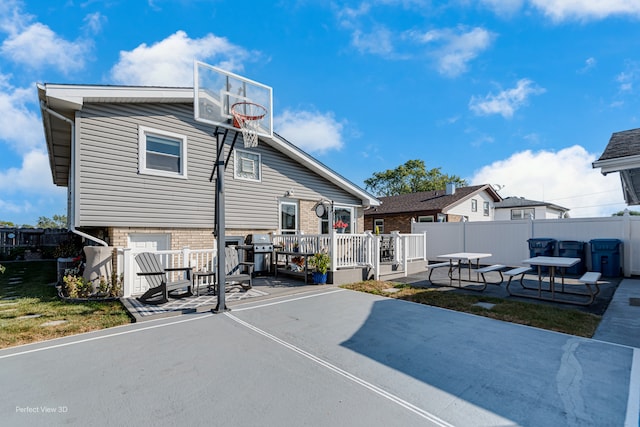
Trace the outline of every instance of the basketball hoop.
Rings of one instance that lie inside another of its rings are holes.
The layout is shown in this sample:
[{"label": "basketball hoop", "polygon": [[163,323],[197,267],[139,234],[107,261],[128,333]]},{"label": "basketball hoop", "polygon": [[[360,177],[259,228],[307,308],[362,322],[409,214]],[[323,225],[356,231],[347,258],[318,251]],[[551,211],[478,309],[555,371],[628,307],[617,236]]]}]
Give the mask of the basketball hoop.
[{"label": "basketball hoop", "polygon": [[236,128],[240,128],[242,132],[245,148],[252,148],[258,146],[258,130],[261,122],[267,113],[267,109],[261,105],[250,102],[239,102],[232,105],[231,109],[231,113],[234,119],[233,124]]}]

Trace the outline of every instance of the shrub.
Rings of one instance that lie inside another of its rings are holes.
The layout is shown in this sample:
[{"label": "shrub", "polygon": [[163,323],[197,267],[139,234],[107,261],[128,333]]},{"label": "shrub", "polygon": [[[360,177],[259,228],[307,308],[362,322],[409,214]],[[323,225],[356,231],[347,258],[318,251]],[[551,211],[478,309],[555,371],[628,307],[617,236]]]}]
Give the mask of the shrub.
[{"label": "shrub", "polygon": [[331,260],[328,254],[319,252],[321,253],[316,253],[310,258],[309,263],[314,267],[316,271],[322,274],[326,274],[330,266]]}]

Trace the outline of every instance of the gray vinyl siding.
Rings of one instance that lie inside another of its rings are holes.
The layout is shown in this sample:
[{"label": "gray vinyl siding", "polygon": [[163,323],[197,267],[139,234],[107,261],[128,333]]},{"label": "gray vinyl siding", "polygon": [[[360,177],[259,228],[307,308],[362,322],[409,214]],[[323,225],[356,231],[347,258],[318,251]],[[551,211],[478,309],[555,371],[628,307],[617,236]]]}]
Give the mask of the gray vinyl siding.
[{"label": "gray vinyl siding", "polygon": [[[213,227],[214,215],[215,182],[209,182],[215,155],[215,141],[212,127],[195,122],[191,104],[91,104],[83,107],[78,124],[78,154],[76,179],[78,183],[78,225],[85,227],[119,226],[124,227],[185,227],[190,228]],[[317,200],[323,197],[344,204],[361,205],[360,200],[260,141],[260,146],[252,150],[261,154],[262,169],[261,182],[234,179],[233,154],[225,174],[226,228],[253,228],[276,229],[278,225],[278,198],[291,188],[295,189],[295,197],[310,200]],[[139,125],[187,136],[187,179],[138,174],[138,129]],[[233,136],[232,130],[227,139],[228,148]],[[241,135],[235,146],[242,147]]]}]

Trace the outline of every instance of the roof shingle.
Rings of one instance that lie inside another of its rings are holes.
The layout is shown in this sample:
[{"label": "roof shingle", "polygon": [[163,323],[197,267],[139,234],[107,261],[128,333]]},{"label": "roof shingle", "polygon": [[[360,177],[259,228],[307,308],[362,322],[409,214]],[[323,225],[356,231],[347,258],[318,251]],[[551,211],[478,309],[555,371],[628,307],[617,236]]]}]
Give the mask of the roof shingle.
[{"label": "roof shingle", "polygon": [[489,184],[479,185],[466,187],[456,188],[454,194],[448,196],[444,189],[406,194],[384,197],[378,197],[382,205],[365,210],[365,215],[375,215],[430,211],[442,211],[462,200],[481,191],[486,190],[493,196],[496,201],[500,201],[500,197]]}]

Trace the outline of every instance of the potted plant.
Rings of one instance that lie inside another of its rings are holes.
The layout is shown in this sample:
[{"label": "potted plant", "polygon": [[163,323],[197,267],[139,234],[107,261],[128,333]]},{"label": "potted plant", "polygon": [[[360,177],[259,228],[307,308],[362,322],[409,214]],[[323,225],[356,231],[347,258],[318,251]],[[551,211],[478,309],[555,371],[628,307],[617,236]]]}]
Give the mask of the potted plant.
[{"label": "potted plant", "polygon": [[316,253],[310,258],[310,262],[313,266],[315,271],[313,273],[313,280],[315,284],[326,284],[327,280],[327,273],[330,266],[331,260],[328,254],[324,253]]},{"label": "potted plant", "polygon": [[345,230],[348,226],[348,224],[340,219],[338,221],[333,224],[333,228],[339,233],[344,233]]}]

